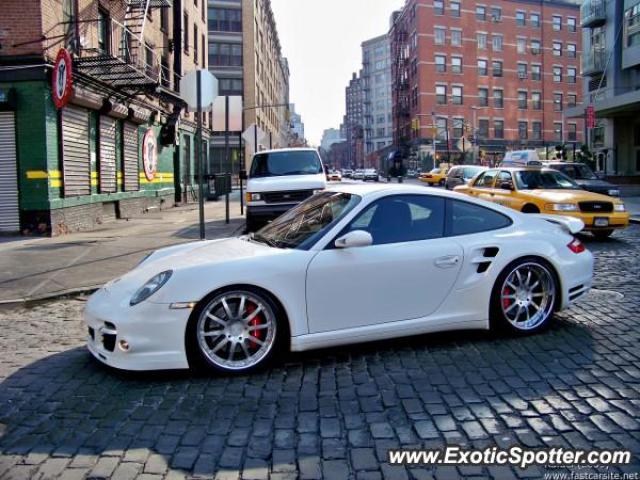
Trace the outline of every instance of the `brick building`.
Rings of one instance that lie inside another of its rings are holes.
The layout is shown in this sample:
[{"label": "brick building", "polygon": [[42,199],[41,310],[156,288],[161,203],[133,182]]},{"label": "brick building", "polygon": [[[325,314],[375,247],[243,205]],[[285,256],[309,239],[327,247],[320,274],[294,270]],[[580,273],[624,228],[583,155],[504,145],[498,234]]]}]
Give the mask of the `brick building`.
[{"label": "brick building", "polygon": [[493,1],[407,0],[403,9],[393,14],[391,23],[394,137],[394,144],[417,150],[418,145],[432,145],[435,138],[437,158],[462,161],[461,151],[472,152],[471,141],[477,140],[480,152],[486,153],[487,161],[496,160],[508,149],[553,147],[558,144],[579,145],[583,142],[583,120],[565,118],[564,110],[580,103],[582,94],[580,74],[581,36],[579,25],[579,4],[562,0],[499,0]]},{"label": "brick building", "polygon": [[[77,230],[89,229],[113,218],[121,218],[195,199],[195,114],[187,112],[178,92],[180,79],[187,71],[207,66],[206,7],[204,0],[4,0],[0,20],[0,189],[0,230],[6,232],[40,232],[55,235]],[[57,104],[56,81],[53,77],[54,63],[59,55],[69,58],[72,74],[65,77],[70,79],[68,102]]]}]

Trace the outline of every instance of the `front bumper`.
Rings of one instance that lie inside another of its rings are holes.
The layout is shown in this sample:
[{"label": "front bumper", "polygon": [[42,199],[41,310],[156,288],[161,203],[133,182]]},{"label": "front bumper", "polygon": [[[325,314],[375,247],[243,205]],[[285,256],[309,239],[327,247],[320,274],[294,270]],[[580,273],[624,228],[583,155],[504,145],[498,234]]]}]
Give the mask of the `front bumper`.
[{"label": "front bumper", "polygon": [[[96,359],[113,368],[139,371],[189,368],[185,347],[185,332],[191,309],[171,310],[168,305],[145,301],[133,307],[129,306],[128,299],[116,299],[105,289],[101,289],[91,296],[85,309],[84,318],[88,330],[87,339],[87,348]],[[130,348],[126,351],[119,346],[122,340],[127,342]]]},{"label": "front bumper", "polygon": [[290,204],[276,204],[254,205],[247,205],[247,216],[259,221],[267,221],[275,219],[297,205],[295,202]]},{"label": "front bumper", "polygon": [[[584,231],[587,231],[617,229],[622,229],[628,227],[630,222],[630,214],[627,212],[599,213],[569,212],[552,212],[557,215],[565,215],[580,219],[585,225]],[[604,226],[596,226],[596,220],[601,218],[608,218],[608,225]],[[546,210],[545,213],[553,213]]]}]

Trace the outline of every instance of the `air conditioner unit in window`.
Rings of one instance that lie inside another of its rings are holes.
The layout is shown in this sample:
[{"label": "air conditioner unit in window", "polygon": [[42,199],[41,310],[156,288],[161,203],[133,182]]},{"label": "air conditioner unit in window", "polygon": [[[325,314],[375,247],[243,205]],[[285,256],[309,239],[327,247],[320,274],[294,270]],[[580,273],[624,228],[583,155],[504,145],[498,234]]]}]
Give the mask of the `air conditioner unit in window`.
[{"label": "air conditioner unit in window", "polygon": [[493,17],[492,15],[492,22],[495,23],[500,23],[501,21],[501,17],[499,16],[494,15]]},{"label": "air conditioner unit in window", "polygon": [[534,55],[536,55],[540,54],[540,49],[536,47],[532,47],[531,49],[531,53]]},{"label": "air conditioner unit in window", "polygon": [[528,78],[528,74],[525,72],[518,72],[518,78],[522,80],[526,79]]}]

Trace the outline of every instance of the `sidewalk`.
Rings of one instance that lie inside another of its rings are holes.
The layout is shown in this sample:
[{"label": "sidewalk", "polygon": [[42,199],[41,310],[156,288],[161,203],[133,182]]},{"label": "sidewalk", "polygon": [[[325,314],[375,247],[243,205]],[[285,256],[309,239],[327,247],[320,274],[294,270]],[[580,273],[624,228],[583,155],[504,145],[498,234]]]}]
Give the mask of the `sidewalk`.
[{"label": "sidewalk", "polygon": [[[112,279],[125,273],[133,267],[149,252],[166,246],[199,240],[198,208],[196,204],[147,214],[128,220],[119,220],[104,225],[101,229],[89,232],[76,233],[54,238],[14,237],[0,238],[0,304],[15,301],[35,300],[85,289],[97,288]],[[225,200],[205,203],[206,239],[212,239],[233,236],[241,233],[244,226],[244,218],[240,214],[240,200],[238,191],[231,195],[230,210],[230,224],[225,223]]]}]

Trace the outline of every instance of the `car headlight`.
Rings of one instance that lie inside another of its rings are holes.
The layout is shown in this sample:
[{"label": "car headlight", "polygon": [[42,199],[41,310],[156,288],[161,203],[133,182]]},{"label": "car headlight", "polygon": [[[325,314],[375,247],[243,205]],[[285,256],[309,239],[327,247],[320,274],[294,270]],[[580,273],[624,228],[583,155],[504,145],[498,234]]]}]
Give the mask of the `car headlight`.
[{"label": "car headlight", "polygon": [[625,205],[621,203],[619,204],[614,204],[614,211],[617,212],[625,212],[626,210]]},{"label": "car headlight", "polygon": [[548,210],[564,212],[567,212],[578,211],[578,206],[575,204],[571,204],[560,203],[556,204],[548,204],[544,206]]},{"label": "car headlight", "polygon": [[608,191],[608,195],[611,196],[616,196],[616,197],[620,196],[620,190],[618,189],[611,189],[609,190]]},{"label": "car headlight", "polygon": [[130,306],[134,306],[147,299],[159,290],[170,278],[173,272],[171,269],[160,273],[148,280],[140,289],[135,292],[130,301]]},{"label": "car headlight", "polygon": [[261,201],[262,199],[262,195],[259,193],[251,193],[247,192],[246,196],[247,198],[247,202],[257,201]]}]

